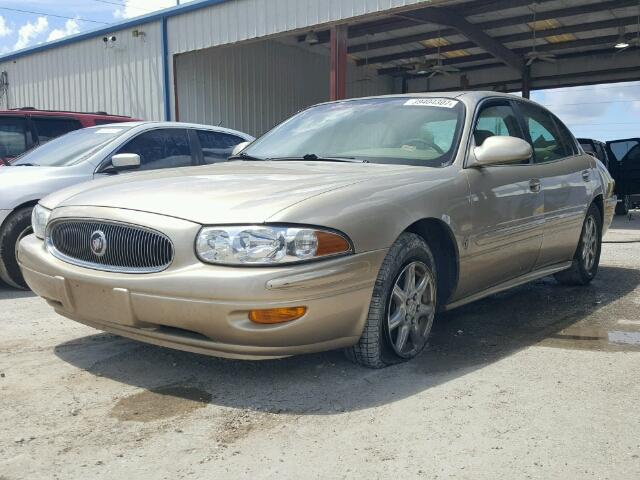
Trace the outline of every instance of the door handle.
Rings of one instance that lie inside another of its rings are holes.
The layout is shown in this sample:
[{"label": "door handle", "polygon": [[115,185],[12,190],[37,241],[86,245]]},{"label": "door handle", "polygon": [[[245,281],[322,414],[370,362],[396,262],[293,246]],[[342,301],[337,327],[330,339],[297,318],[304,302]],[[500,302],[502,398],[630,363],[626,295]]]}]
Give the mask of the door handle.
[{"label": "door handle", "polygon": [[582,177],[585,182],[588,182],[590,178],[590,171],[588,170],[583,170],[582,173]]},{"label": "door handle", "polygon": [[529,187],[532,192],[536,193],[540,192],[541,188],[541,183],[539,179],[531,179],[529,183]]}]

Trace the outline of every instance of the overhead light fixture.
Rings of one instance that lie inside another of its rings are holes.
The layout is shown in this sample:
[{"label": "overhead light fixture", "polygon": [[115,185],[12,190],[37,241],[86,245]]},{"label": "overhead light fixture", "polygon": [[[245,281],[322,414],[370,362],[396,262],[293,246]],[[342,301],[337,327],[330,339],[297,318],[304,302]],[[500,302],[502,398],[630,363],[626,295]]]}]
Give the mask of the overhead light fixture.
[{"label": "overhead light fixture", "polygon": [[614,46],[617,49],[624,49],[629,47],[630,45],[626,39],[625,36],[625,31],[624,27],[620,27],[619,32],[619,36]]},{"label": "overhead light fixture", "polygon": [[313,30],[309,32],[308,32],[306,36],[305,37],[305,42],[309,45],[315,45],[319,43],[319,39],[317,34]]}]

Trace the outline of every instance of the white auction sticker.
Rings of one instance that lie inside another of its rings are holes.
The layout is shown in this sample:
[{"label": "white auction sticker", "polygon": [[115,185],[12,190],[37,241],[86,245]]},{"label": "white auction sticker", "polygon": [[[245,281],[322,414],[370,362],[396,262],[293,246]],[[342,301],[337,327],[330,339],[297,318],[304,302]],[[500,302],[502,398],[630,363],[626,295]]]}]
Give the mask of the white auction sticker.
[{"label": "white auction sticker", "polygon": [[403,104],[406,106],[427,106],[447,108],[454,108],[458,104],[457,100],[442,98],[416,98],[408,100]]},{"label": "white auction sticker", "polygon": [[122,131],[122,129],[120,128],[102,128],[96,131],[97,134],[109,134],[118,133]]}]

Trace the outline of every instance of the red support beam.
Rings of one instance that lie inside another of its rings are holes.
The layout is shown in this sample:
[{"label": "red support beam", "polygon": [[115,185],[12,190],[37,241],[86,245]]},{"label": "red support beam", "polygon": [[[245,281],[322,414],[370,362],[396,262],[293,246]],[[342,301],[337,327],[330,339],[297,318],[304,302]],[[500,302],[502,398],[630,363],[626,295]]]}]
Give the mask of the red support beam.
[{"label": "red support beam", "polygon": [[339,100],[346,98],[347,62],[348,30],[348,25],[336,25],[331,28],[330,33],[330,100]]}]

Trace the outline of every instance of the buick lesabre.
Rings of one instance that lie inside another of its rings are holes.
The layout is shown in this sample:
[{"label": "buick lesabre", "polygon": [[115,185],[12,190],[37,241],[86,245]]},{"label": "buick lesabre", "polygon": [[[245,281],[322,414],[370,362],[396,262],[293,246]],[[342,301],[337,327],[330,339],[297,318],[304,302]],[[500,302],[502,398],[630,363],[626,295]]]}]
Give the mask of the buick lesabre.
[{"label": "buick lesabre", "polygon": [[19,244],[19,260],[26,283],[60,314],[99,329],[146,342],[201,353],[234,358],[272,358],[339,348],[360,365],[377,368],[416,357],[425,348],[437,311],[447,310],[544,276],[554,275],[559,283],[587,285],[597,273],[602,236],[611,222],[616,202],[611,178],[595,158],[585,153],[561,120],[537,104],[514,96],[488,91],[399,95],[340,101],[313,106],[291,117],[254,142],[228,163],[138,174],[71,187],[42,199],[33,214],[33,233]]}]

